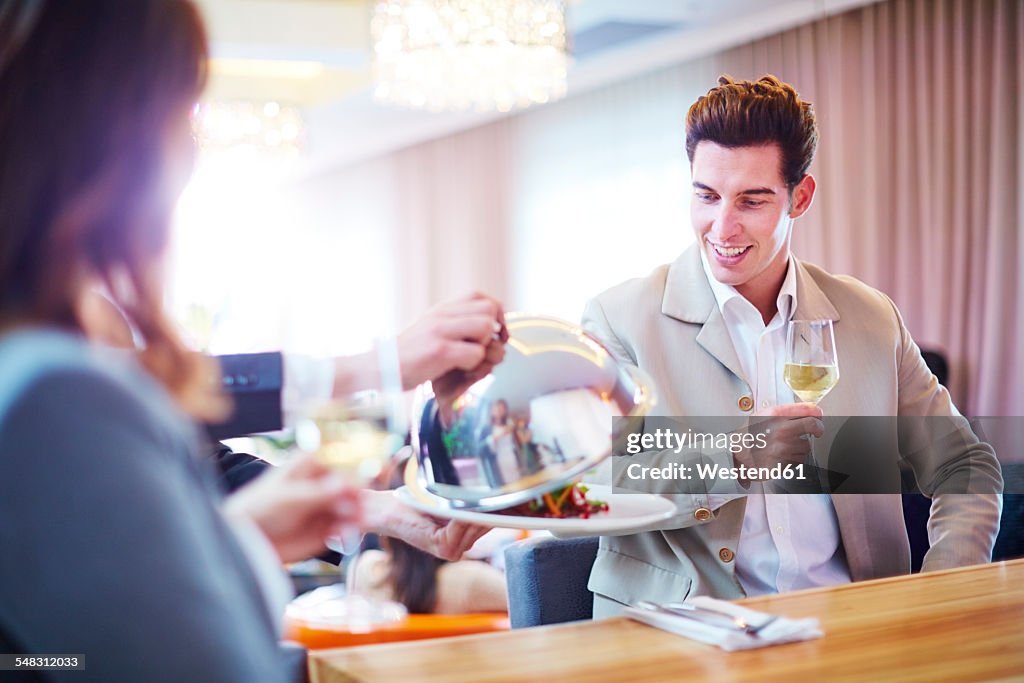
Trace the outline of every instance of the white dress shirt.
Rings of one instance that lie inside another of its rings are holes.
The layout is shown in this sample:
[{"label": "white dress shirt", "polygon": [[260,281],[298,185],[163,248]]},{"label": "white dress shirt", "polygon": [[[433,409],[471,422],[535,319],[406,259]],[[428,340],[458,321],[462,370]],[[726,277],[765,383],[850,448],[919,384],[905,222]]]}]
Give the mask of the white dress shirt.
[{"label": "white dress shirt", "polygon": [[335,360],[327,357],[317,357],[286,353],[282,353],[283,376],[281,398],[283,423],[288,427],[294,427],[302,415],[306,414],[310,407],[327,402],[332,396],[335,374]]},{"label": "white dress shirt", "polygon": [[[825,494],[765,494],[755,482],[747,499],[746,511],[735,558],[737,579],[748,596],[848,583],[851,579],[841,543],[837,516],[830,497]],[[777,312],[766,327],[759,311],[733,287],[719,282],[712,276],[706,256],[701,252],[703,265],[754,400],[755,410],[763,410],[771,406],[796,402],[796,398],[783,379],[787,324],[796,308],[797,298],[795,268],[791,258],[777,300]]]}]

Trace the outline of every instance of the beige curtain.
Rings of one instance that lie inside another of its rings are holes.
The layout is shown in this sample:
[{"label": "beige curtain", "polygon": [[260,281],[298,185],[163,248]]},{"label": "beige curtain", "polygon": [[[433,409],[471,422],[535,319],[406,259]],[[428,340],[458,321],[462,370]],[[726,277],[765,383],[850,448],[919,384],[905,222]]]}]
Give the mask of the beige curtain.
[{"label": "beige curtain", "polygon": [[402,329],[433,303],[478,289],[504,299],[508,298],[509,209],[507,205],[509,162],[507,136],[509,119],[342,168],[295,185],[288,194],[290,244],[303,244],[303,252],[289,257],[299,264],[296,275],[282,282],[289,303],[285,311],[283,347],[298,352],[327,354],[350,353],[366,348],[376,338]]},{"label": "beige curtain", "polygon": [[511,166],[509,132],[512,121],[505,120],[402,150],[388,157],[393,164],[395,200],[401,211],[395,230],[396,252],[403,295],[400,300],[399,318],[408,322],[432,303],[474,290],[483,291],[507,301],[509,292],[510,213],[508,172]]}]

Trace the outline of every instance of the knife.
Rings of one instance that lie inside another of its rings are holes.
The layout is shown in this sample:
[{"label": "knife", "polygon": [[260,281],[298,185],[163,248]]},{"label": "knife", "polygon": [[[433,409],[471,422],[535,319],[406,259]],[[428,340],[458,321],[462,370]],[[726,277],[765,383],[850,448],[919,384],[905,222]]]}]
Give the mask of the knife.
[{"label": "knife", "polygon": [[751,635],[755,635],[764,628],[778,619],[778,615],[772,615],[758,625],[752,625],[746,622],[743,618],[731,616],[711,609],[686,603],[675,603],[668,605],[662,605],[648,601],[638,601],[635,606],[645,610],[665,614],[687,618],[709,625],[741,632]]}]

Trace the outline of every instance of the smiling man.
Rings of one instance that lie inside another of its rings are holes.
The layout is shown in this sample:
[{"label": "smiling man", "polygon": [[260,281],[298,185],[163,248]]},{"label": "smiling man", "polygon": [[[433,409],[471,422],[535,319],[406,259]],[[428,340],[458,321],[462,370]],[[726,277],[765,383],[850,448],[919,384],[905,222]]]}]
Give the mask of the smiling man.
[{"label": "smiling man", "polygon": [[731,287],[758,310],[766,326],[776,311],[775,300],[788,271],[793,220],[807,212],[814,194],[815,184],[812,176],[805,174],[790,187],[779,171],[784,163],[779,144],[762,144],[730,148],[709,140],[698,145],[691,154],[694,174],[692,220],[710,274],[717,282]]},{"label": "smiling man", "polygon": [[[688,110],[686,146],[692,174],[691,219],[697,242],[673,263],[604,292],[587,304],[583,324],[621,360],[644,368],[659,386],[659,416],[771,416],[774,421],[765,447],[732,455],[735,464],[752,465],[805,461],[810,449],[806,434],[822,434],[822,407],[797,401],[782,379],[786,330],[789,320],[833,320],[840,363],[850,370],[821,403],[830,416],[938,416],[957,421],[959,413],[926,365],[890,298],[851,277],[832,275],[790,253],[794,222],[810,209],[817,183],[808,173],[819,138],[813,108],[789,85],[768,74],[755,82],[724,78]],[[744,482],[744,489],[723,493],[709,482],[690,481],[676,498],[677,515],[642,532],[604,539],[590,579],[595,616],[607,616],[639,600],[670,601],[698,595],[732,598],[821,586],[910,572],[910,553],[899,495],[765,494],[759,482]],[[993,450],[962,425],[961,438],[942,443],[942,448],[910,449],[899,453],[912,466],[920,489],[933,500],[929,525],[931,547],[924,561],[925,571],[989,561],[998,529],[1002,482]]]}]

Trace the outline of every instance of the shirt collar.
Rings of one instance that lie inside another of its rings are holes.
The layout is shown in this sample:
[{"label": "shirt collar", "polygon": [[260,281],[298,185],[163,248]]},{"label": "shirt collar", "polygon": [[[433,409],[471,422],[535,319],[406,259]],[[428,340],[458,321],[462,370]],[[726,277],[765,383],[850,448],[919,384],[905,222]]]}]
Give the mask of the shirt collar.
[{"label": "shirt collar", "polygon": [[[796,267],[794,257],[790,255],[787,262],[787,271],[777,298],[777,307],[780,317],[785,321],[790,320],[797,306],[797,286]],[[741,300],[749,306],[754,306],[748,301],[732,286],[718,281],[712,273],[705,252],[701,248],[700,253],[702,266],[720,311],[724,313],[727,306],[733,306],[732,301]]]}]

